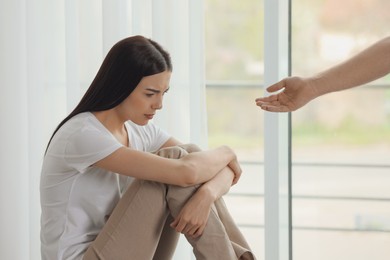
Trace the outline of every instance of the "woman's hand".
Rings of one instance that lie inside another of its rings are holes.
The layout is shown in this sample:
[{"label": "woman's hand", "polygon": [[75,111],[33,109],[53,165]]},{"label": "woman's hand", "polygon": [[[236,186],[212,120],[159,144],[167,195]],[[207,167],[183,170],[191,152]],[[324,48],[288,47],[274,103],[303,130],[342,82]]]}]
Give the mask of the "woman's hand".
[{"label": "woman's hand", "polygon": [[233,171],[234,175],[234,178],[232,182],[232,185],[236,184],[240,178],[242,173],[242,170],[238,162],[237,157],[236,159],[232,161],[228,164],[229,168]]},{"label": "woman's hand", "polygon": [[211,206],[214,202],[214,198],[208,193],[207,189],[203,189],[200,187],[196,193],[188,200],[182,209],[179,214],[171,224],[171,227],[175,229],[176,231],[189,236],[196,238],[202,234],[207,223],[210,212]]}]

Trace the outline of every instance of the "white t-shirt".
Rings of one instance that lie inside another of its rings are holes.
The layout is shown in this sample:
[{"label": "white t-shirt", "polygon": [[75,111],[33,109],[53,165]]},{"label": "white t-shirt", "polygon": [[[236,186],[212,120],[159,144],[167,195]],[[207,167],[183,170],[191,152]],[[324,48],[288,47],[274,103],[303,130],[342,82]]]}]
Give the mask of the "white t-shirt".
[{"label": "white t-shirt", "polygon": [[[92,166],[95,162],[106,157],[122,146],[108,130],[97,119],[91,112],[85,112],[75,116],[65,123],[55,135],[45,156],[42,167],[40,188],[42,213],[41,218],[41,251],[43,260],[68,259],[81,259],[87,248],[99,233],[123,193],[131,182],[132,178],[121,175]],[[141,151],[150,152],[158,150],[170,137],[166,133],[151,123],[145,126],[140,126],[128,121],[126,125],[129,137],[129,142],[132,148]]]}]

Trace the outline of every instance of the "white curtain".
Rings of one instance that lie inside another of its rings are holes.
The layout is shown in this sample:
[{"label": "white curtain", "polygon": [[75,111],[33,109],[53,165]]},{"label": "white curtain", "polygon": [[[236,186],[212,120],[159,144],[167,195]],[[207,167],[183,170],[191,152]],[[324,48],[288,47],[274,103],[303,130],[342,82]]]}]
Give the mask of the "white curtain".
[{"label": "white curtain", "polygon": [[[0,172],[0,259],[27,260],[40,260],[40,241],[39,237],[40,225],[39,184],[41,163],[46,144],[55,127],[77,103],[95,75],[107,51],[115,42],[130,35],[141,34],[159,42],[171,53],[174,69],[170,92],[166,97],[164,108],[155,121],[182,142],[196,142],[205,148],[207,142],[204,87],[203,38],[203,4],[201,0],[194,1],[188,0],[58,0],[0,0],[0,81],[1,93],[0,97],[1,143]],[[182,241],[176,255],[176,259],[190,259],[191,255]]]}]

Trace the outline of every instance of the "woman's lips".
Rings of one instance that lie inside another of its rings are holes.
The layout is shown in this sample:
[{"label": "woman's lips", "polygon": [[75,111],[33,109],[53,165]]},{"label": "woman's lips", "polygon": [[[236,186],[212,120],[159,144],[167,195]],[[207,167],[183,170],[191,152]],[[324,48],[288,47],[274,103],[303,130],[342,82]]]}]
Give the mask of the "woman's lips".
[{"label": "woman's lips", "polygon": [[145,117],[149,119],[149,120],[153,119],[154,115],[155,114],[145,114]]}]

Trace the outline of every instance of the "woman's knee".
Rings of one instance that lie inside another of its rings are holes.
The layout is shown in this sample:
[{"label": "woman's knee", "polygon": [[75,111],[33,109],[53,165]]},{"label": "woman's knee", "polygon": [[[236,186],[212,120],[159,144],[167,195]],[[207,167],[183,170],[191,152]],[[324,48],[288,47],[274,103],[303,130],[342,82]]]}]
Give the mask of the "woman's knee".
[{"label": "woman's knee", "polygon": [[189,153],[202,151],[201,150],[196,144],[188,143],[190,144],[185,144],[177,145],[187,151]]},{"label": "woman's knee", "polygon": [[162,157],[173,159],[178,159],[187,155],[188,155],[188,152],[183,148],[179,146],[173,146],[171,147],[166,147],[161,149],[156,152],[154,153]]}]

